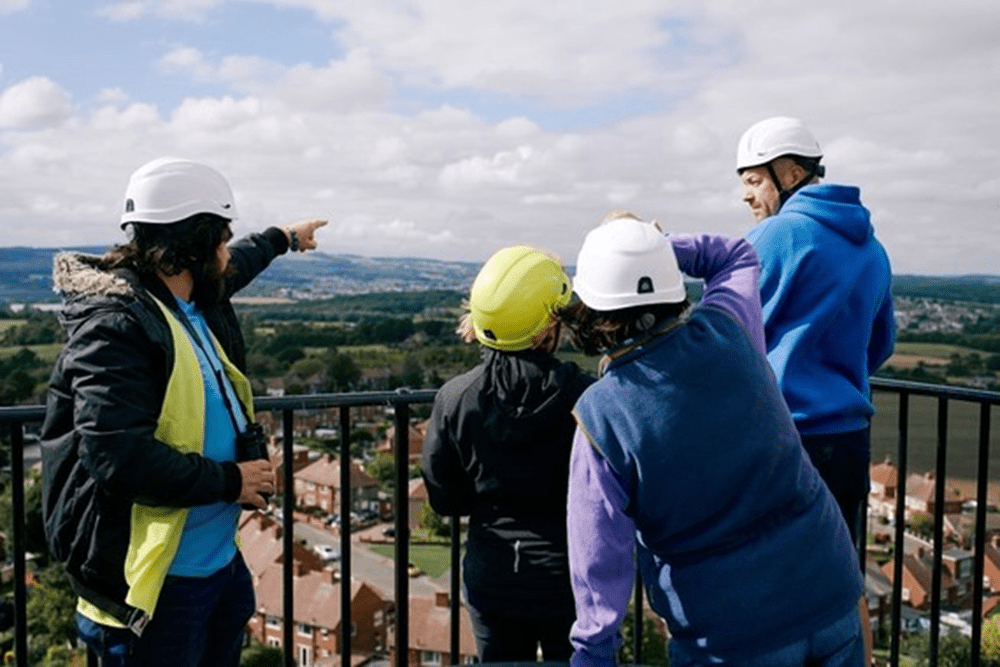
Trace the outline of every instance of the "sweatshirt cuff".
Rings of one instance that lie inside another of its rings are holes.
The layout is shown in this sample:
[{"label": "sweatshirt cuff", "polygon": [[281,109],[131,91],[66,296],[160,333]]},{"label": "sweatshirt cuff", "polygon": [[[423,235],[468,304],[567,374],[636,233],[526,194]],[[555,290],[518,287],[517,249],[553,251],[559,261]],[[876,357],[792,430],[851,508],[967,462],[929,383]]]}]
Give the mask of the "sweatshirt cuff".
[{"label": "sweatshirt cuff", "polygon": [[272,245],[275,251],[275,255],[285,254],[289,247],[287,235],[283,230],[277,227],[269,227],[261,233]]},{"label": "sweatshirt cuff", "polygon": [[235,502],[239,499],[242,488],[242,476],[239,467],[235,462],[228,461],[221,464],[223,472],[224,484],[223,501],[228,503]]}]

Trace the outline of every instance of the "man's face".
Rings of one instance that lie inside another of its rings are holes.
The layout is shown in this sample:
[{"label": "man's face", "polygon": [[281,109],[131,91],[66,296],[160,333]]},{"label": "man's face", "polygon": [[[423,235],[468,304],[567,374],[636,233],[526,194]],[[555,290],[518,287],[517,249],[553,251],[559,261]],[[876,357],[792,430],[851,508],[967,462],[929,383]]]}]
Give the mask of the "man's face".
[{"label": "man's face", "polygon": [[746,202],[756,220],[760,221],[775,214],[779,208],[780,199],[778,191],[771,179],[765,166],[760,166],[745,169],[739,176],[743,185],[741,196],[742,201]]}]

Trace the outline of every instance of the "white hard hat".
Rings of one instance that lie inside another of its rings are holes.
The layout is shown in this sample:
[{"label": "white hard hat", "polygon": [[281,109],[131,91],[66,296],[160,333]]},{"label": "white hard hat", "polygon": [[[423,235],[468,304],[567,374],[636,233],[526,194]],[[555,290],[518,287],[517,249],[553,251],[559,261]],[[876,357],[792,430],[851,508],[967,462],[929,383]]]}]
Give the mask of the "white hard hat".
[{"label": "white hard hat", "polygon": [[745,131],[738,144],[736,172],[766,164],[776,158],[787,155],[818,159],[822,157],[822,151],[814,136],[801,120],[795,118],[779,116],[766,119],[755,124]]},{"label": "white hard hat", "polygon": [[683,277],[679,269],[672,245],[660,229],[653,224],[630,217],[620,217],[605,223],[589,232],[578,255],[573,283],[576,293],[586,306],[596,311],[613,311],[642,305],[680,303],[687,297]]},{"label": "white hard hat", "polygon": [[199,213],[210,213],[231,220],[237,217],[233,194],[228,182],[218,171],[206,165],[189,160],[169,157],[162,157],[147,163],[131,174],[126,190],[124,211],[121,217],[122,228],[128,223],[168,224],[180,221]]}]

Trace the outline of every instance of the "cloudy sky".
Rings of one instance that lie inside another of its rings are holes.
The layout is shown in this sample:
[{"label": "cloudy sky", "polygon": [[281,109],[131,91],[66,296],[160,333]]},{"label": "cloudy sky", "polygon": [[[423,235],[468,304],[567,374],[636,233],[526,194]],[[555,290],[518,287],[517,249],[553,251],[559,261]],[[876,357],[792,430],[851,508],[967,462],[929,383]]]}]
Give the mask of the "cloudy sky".
[{"label": "cloudy sky", "polygon": [[824,147],[828,181],[859,184],[898,274],[1000,273],[1000,131],[1000,3],[984,1],[842,0],[836,3],[765,0],[578,0],[574,2],[435,0],[0,0],[0,245],[57,246],[112,243],[123,239],[116,223],[130,171],[154,157],[172,155],[205,161],[222,171],[234,186],[239,212],[237,234],[309,216],[330,218],[319,239],[327,252],[482,261],[500,246],[522,243],[539,245],[572,264],[584,234],[611,209],[627,208],[674,231],[744,234],[753,224],[734,175],[735,144],[745,127],[769,115],[797,115],[808,122]]}]

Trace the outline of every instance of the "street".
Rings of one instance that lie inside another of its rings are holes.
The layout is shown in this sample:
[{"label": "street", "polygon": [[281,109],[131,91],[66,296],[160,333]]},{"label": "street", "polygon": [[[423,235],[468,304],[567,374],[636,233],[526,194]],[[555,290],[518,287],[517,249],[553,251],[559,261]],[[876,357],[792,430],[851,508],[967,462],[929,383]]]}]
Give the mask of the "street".
[{"label": "street", "polygon": [[[356,537],[352,535],[351,564],[351,575],[356,580],[365,582],[378,588],[388,597],[394,597],[395,585],[394,560],[372,552],[362,543],[356,541]],[[318,544],[328,544],[338,551],[340,550],[340,537],[307,524],[296,522],[294,526],[295,538],[303,538],[311,546]],[[425,575],[409,579],[409,589],[410,595],[425,597],[433,597],[437,591],[447,590]]]}]

